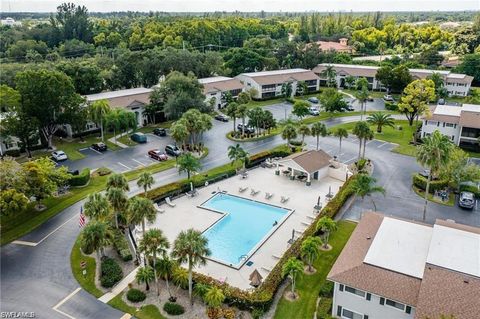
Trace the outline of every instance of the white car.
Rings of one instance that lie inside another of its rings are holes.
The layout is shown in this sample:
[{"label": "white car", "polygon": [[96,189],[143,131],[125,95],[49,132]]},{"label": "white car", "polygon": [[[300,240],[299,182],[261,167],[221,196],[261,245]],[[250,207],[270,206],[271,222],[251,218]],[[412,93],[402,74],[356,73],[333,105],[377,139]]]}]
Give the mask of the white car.
[{"label": "white car", "polygon": [[310,115],[317,116],[319,115],[319,110],[315,107],[313,106],[309,108],[309,111]]},{"label": "white car", "polygon": [[68,159],[67,155],[62,151],[56,151],[52,152],[52,158],[56,161],[63,161]]},{"label": "white car", "polygon": [[384,100],[385,101],[390,102],[394,102],[394,98],[391,96],[393,95],[387,94],[386,95],[385,94],[383,98]]}]

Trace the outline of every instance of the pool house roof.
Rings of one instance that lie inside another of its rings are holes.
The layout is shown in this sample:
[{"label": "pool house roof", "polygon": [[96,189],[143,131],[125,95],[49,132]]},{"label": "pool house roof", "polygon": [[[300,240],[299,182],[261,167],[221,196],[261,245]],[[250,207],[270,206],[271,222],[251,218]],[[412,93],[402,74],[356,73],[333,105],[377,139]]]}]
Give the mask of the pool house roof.
[{"label": "pool house roof", "polygon": [[311,150],[304,152],[293,154],[279,161],[278,160],[278,164],[298,170],[304,171],[309,174],[312,174],[329,165],[332,158],[331,156],[322,150]]}]

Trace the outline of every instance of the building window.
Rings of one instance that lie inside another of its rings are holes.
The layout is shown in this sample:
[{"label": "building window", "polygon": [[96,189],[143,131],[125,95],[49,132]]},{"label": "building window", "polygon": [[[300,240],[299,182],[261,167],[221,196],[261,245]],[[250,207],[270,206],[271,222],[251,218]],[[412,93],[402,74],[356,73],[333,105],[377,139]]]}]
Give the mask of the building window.
[{"label": "building window", "polygon": [[427,122],[429,126],[430,125],[438,126],[438,122],[436,121],[429,121]]},{"label": "building window", "polygon": [[364,298],[365,296],[365,292],[361,290],[356,289],[348,286],[345,286],[345,291],[346,291],[353,294],[357,295]]},{"label": "building window", "polygon": [[342,310],[342,318],[355,319],[363,319],[363,315],[357,313],[344,308]]},{"label": "building window", "polygon": [[399,303],[395,301],[389,299],[385,299],[385,304],[391,307],[393,307],[402,311],[405,311],[405,304]]}]

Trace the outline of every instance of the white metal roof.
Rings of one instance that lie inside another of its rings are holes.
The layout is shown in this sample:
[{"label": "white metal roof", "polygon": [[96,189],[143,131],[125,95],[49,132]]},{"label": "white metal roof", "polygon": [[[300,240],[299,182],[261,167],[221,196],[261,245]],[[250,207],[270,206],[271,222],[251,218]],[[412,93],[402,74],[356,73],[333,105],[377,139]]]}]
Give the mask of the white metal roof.
[{"label": "white metal roof", "polygon": [[233,78],[222,76],[214,76],[216,77],[201,78],[197,80],[202,84],[211,83],[215,82],[229,80]]},{"label": "white metal roof", "polygon": [[436,115],[459,116],[457,117],[459,117],[463,108],[459,106],[445,105],[437,105],[433,113]]},{"label": "white metal roof", "polygon": [[387,217],[385,217],[382,222],[368,251],[364,259],[364,262],[372,265],[418,278],[422,278],[432,235],[433,228],[428,226]]},{"label": "white metal roof", "polygon": [[480,277],[480,234],[441,225],[435,224],[433,228],[433,233],[430,244],[427,260],[427,263],[474,276]]},{"label": "white metal roof", "polygon": [[462,106],[462,110],[464,111],[475,112],[480,112],[480,105],[474,104],[463,104]]},{"label": "white metal roof", "polygon": [[352,68],[361,69],[365,69],[376,70],[380,68],[376,66],[357,65],[355,64],[342,64],[326,63],[322,63],[321,66],[325,66],[342,67]]},{"label": "white metal roof", "polygon": [[111,91],[103,92],[95,94],[87,95],[85,96],[88,102],[89,101],[93,101],[98,100],[115,98],[133,95],[148,93],[152,92],[153,88],[149,88],[139,87],[141,88],[122,89],[124,90]]},{"label": "white metal roof", "polygon": [[288,69],[278,70],[266,71],[256,72],[244,73],[240,74],[242,75],[250,77],[265,76],[273,75],[286,74],[290,74],[302,72],[309,72],[310,70],[300,68],[296,68],[294,69]]}]

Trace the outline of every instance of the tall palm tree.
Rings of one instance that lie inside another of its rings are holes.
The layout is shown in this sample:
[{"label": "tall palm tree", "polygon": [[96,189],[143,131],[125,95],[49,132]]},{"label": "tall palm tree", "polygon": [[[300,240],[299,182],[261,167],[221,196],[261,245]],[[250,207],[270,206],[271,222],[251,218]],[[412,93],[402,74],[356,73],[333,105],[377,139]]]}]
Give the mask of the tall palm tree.
[{"label": "tall palm tree", "polygon": [[176,262],[172,259],[166,254],[162,256],[157,265],[159,276],[163,277],[166,283],[168,293],[171,298],[172,296],[170,289],[169,280],[173,273],[173,270],[177,267]]},{"label": "tall palm tree", "polygon": [[246,105],[245,104],[241,104],[237,106],[236,110],[236,114],[235,116],[242,119],[242,137],[244,134],[245,130],[245,119],[247,115],[248,109]]},{"label": "tall palm tree", "polygon": [[299,260],[294,257],[290,257],[285,263],[282,268],[282,277],[284,277],[289,276],[291,280],[291,287],[292,297],[295,298],[297,297],[295,291],[295,286],[298,275],[302,273],[304,268],[302,261]]},{"label": "tall palm tree", "polygon": [[316,137],[316,150],[320,149],[319,148],[319,140],[320,136],[323,137],[327,136],[328,134],[326,126],[322,123],[321,122],[317,122],[313,124],[311,128],[311,132],[312,136]]},{"label": "tall palm tree", "polygon": [[170,129],[170,134],[176,143],[185,146],[185,142],[189,134],[188,130],[186,126],[182,120],[179,120],[172,125]]},{"label": "tall palm tree", "polygon": [[362,158],[365,158],[366,146],[367,141],[372,140],[374,137],[374,133],[369,127],[369,130],[365,132],[363,139],[363,147]]},{"label": "tall palm tree", "polygon": [[281,93],[285,100],[286,99],[291,98],[293,93],[293,89],[292,84],[291,82],[285,82],[287,83],[283,83],[281,89]]},{"label": "tall palm tree", "polygon": [[129,187],[128,182],[123,174],[122,174],[115,173],[111,174],[107,180],[107,183],[106,187],[107,191],[111,188],[116,188],[120,189],[124,191],[129,191]]},{"label": "tall palm tree", "polygon": [[146,260],[148,255],[151,255],[153,260],[152,265],[153,263],[154,276],[157,292],[157,297],[160,294],[158,282],[157,269],[157,255],[163,256],[167,256],[167,250],[169,247],[169,243],[167,239],[163,234],[161,230],[153,228],[144,233],[143,237],[139,244],[139,250],[145,254],[145,258]]},{"label": "tall palm tree", "polygon": [[[222,304],[225,299],[225,295],[221,289],[215,286],[211,286],[206,292],[204,296],[204,300],[205,302],[214,314],[212,314],[211,318],[218,318],[217,313],[218,313],[218,309]],[[210,313],[207,309],[207,313],[209,314]]]},{"label": "tall palm tree", "polygon": [[88,110],[89,118],[98,125],[99,124],[101,132],[101,137],[102,143],[104,140],[104,129],[103,124],[107,115],[110,111],[111,110],[107,100],[103,99],[104,100],[99,100],[95,101],[91,104],[90,105]]},{"label": "tall palm tree", "polygon": [[177,166],[178,164],[178,169],[179,173],[186,171],[188,180],[190,180],[191,176],[191,173],[197,172],[201,169],[201,165],[198,159],[190,153],[184,153],[178,157]]},{"label": "tall palm tree", "polygon": [[100,193],[91,193],[88,197],[84,205],[84,212],[86,216],[92,220],[96,220],[103,221],[107,220],[111,214],[111,208],[110,204],[108,200],[105,196]]},{"label": "tall palm tree", "polygon": [[146,221],[153,223],[156,219],[157,212],[154,207],[153,202],[149,199],[137,196],[130,198],[128,204],[128,209],[127,207],[128,212],[127,217],[128,215],[128,222],[132,224],[137,224],[141,223],[142,227],[142,235],[145,236],[145,227]]},{"label": "tall palm tree", "polygon": [[137,184],[138,186],[143,188],[145,196],[146,196],[148,189],[151,188],[154,183],[154,180],[150,172],[144,171],[146,172],[142,172],[137,181]]},{"label": "tall palm tree", "polygon": [[301,124],[298,129],[298,133],[302,136],[302,147],[304,143],[304,139],[306,135],[310,135],[311,133],[311,131],[308,125],[304,124]]},{"label": "tall palm tree", "polygon": [[367,123],[378,126],[377,127],[377,133],[382,133],[382,129],[385,125],[386,126],[394,128],[395,122],[391,115],[381,112],[377,112],[372,114],[367,117]]},{"label": "tall palm tree", "polygon": [[231,161],[232,161],[231,164],[233,165],[236,163],[240,163],[245,169],[245,165],[248,160],[248,157],[249,153],[244,150],[238,143],[234,146],[232,145],[228,147],[228,156]]},{"label": "tall palm tree", "polygon": [[329,217],[327,216],[323,216],[323,217],[319,219],[316,225],[316,227],[317,231],[321,231],[322,233],[323,241],[322,239],[324,249],[328,248],[328,245],[330,234],[337,229],[337,225],[336,222]]},{"label": "tall palm tree", "polygon": [[287,140],[287,145],[290,146],[290,141],[295,138],[297,137],[297,132],[294,125],[292,124],[286,124],[282,132],[282,139]]},{"label": "tall palm tree", "polygon": [[[212,121],[212,117],[208,114],[202,113],[200,117],[200,143],[203,138],[203,136],[204,132],[209,131],[213,126]],[[201,152],[200,145],[199,145],[198,149],[200,153]]]},{"label": "tall palm tree", "polygon": [[142,267],[137,271],[136,276],[137,283],[140,284],[145,283],[146,285],[146,291],[149,291],[150,288],[149,283],[153,281],[154,279],[154,272],[151,266],[144,266],[146,267]]},{"label": "tall palm tree", "polygon": [[107,223],[102,221],[92,220],[84,227],[80,236],[82,251],[83,249],[86,254],[96,251],[97,255],[97,259],[100,260],[103,253],[103,248],[110,244],[113,236],[111,231]]},{"label": "tall palm tree", "polygon": [[417,147],[416,158],[419,163],[428,169],[429,173],[428,175],[425,193],[425,200],[423,212],[423,221],[426,221],[426,215],[428,200],[429,189],[432,176],[436,176],[440,168],[445,166],[449,161],[450,156],[454,148],[453,145],[448,137],[443,135],[436,129],[431,135],[424,138],[423,143]]},{"label": "tall palm tree", "polygon": [[235,102],[231,102],[233,103],[229,103],[225,110],[225,114],[231,118],[233,122],[233,131],[235,134],[236,130],[236,124],[237,112],[238,104]]},{"label": "tall palm tree", "polygon": [[318,257],[320,253],[320,249],[319,248],[322,244],[322,240],[318,237],[313,236],[309,236],[302,242],[300,252],[303,259],[305,259],[308,265],[309,269],[310,272],[314,271],[313,270],[312,264]]},{"label": "tall palm tree", "polygon": [[342,139],[344,138],[348,138],[348,131],[344,128],[339,128],[335,130],[333,134],[334,134],[334,136],[339,138],[339,153],[337,154],[341,154],[342,143]]},{"label": "tall palm tree", "polygon": [[376,205],[371,195],[374,193],[380,193],[384,195],[386,191],[383,187],[375,185],[376,179],[366,174],[359,174],[352,184],[352,190],[357,196],[361,196],[362,200],[367,196],[370,197],[375,210],[376,212]]},{"label": "tall palm tree", "polygon": [[366,86],[362,86],[359,91],[358,90],[355,94],[355,98],[360,102],[361,106],[361,121],[363,121],[364,108],[366,108],[365,106],[369,96],[369,92],[367,87]]},{"label": "tall palm tree", "polygon": [[354,128],[352,132],[359,140],[359,150],[358,157],[360,160],[361,156],[362,146],[363,139],[369,135],[371,130],[370,129],[367,123],[363,121],[361,121],[356,123]]},{"label": "tall palm tree", "polygon": [[193,268],[197,266],[206,264],[206,257],[210,255],[211,251],[208,247],[208,240],[199,231],[192,229],[188,229],[188,230],[180,232],[173,245],[172,256],[180,263],[187,263],[188,269],[188,274],[189,294],[191,305],[193,305],[192,288],[193,283],[192,280],[192,276]]},{"label": "tall palm tree", "polygon": [[333,65],[328,65],[325,70],[321,72],[321,75],[322,77],[327,79],[327,87],[331,87],[331,86],[336,84],[335,77],[336,79],[336,71]]},{"label": "tall palm tree", "polygon": [[127,207],[128,199],[126,195],[125,194],[124,190],[114,187],[110,187],[112,188],[107,189],[106,197],[110,203],[113,210],[114,211],[115,223],[116,228],[118,229],[118,222],[119,216],[123,210],[124,211]]}]

